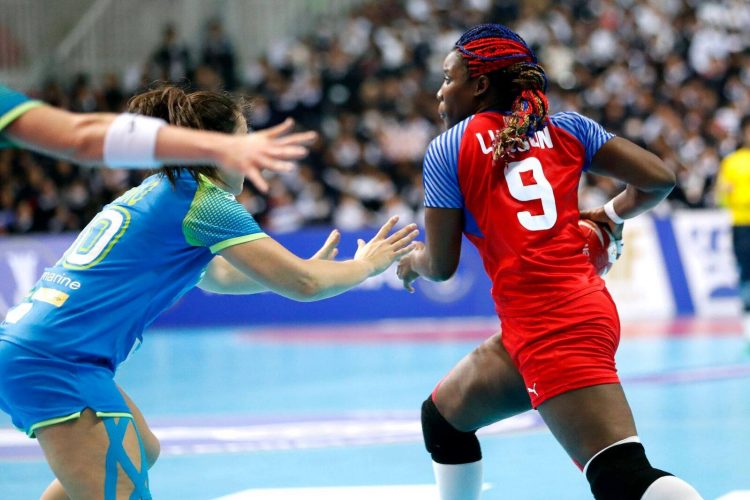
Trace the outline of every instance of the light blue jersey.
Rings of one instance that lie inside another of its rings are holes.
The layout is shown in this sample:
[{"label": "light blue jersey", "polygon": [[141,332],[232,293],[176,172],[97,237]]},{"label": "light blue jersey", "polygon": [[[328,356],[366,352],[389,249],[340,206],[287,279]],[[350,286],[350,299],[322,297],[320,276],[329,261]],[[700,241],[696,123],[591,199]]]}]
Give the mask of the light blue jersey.
[{"label": "light blue jersey", "polygon": [[13,144],[5,138],[2,132],[7,126],[24,113],[30,109],[43,105],[40,101],[34,100],[23,94],[0,84],[0,149]]},{"label": "light blue jersey", "polygon": [[199,281],[207,265],[216,252],[233,245],[266,237],[256,221],[233,196],[204,178],[197,182],[187,174],[182,174],[174,188],[163,175],[154,175],[107,206],[92,220],[58,262],[46,270],[24,301],[11,310],[0,327],[0,338],[41,354],[74,362],[91,363],[116,368],[141,341],[143,331],[158,316]]}]

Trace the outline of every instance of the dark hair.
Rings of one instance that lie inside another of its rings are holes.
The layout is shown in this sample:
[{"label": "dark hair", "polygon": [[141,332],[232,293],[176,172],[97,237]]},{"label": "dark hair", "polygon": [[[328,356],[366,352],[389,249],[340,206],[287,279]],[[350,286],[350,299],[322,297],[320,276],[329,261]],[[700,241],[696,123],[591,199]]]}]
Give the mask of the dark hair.
[{"label": "dark hair", "polygon": [[461,55],[466,64],[470,79],[485,74],[489,79],[491,88],[502,89],[509,96],[503,104],[512,112],[506,123],[505,128],[496,132],[493,146],[495,159],[505,156],[513,146],[520,144],[528,136],[544,126],[547,120],[549,106],[545,93],[547,85],[546,75],[532,50],[520,36],[508,28],[500,24],[483,24],[475,27],[464,33],[456,43],[455,48]]},{"label": "dark hair", "polygon": [[[170,124],[190,128],[227,133],[233,133],[239,124],[245,105],[225,93],[206,91],[187,92],[179,87],[171,85],[163,85],[135,96],[128,101],[128,112],[161,118]],[[186,171],[196,180],[202,175],[215,180],[218,174],[216,167],[211,165],[200,166],[163,166],[159,171],[168,178],[173,185],[182,172]]]}]

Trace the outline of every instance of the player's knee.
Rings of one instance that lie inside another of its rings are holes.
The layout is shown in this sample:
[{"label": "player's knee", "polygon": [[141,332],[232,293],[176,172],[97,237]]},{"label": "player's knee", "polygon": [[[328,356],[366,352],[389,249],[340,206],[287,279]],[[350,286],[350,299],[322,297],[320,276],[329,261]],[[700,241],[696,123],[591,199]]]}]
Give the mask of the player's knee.
[{"label": "player's knee", "polygon": [[435,462],[443,464],[460,464],[476,462],[482,458],[480,445],[475,432],[463,432],[456,429],[441,415],[430,396],[422,405],[421,420],[425,446]]},{"label": "player's knee", "polygon": [[663,477],[671,476],[671,474],[652,467],[647,458],[642,444],[635,441],[616,445],[606,449],[597,455],[586,466],[586,476],[590,484],[592,493],[597,500],[641,500],[646,492],[653,483]]}]

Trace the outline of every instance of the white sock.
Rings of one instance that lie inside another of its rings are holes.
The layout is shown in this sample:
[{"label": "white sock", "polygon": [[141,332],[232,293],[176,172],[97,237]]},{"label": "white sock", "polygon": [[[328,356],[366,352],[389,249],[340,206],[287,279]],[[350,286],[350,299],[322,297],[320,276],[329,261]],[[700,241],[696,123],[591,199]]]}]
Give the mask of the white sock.
[{"label": "white sock", "polygon": [[683,480],[674,476],[663,476],[650,485],[641,498],[641,500],[703,500],[703,498],[693,487]]},{"label": "white sock", "polygon": [[440,464],[433,461],[433,468],[439,493],[440,500],[479,500],[482,490],[483,477],[482,468],[482,461],[480,460],[472,463],[462,464]]}]

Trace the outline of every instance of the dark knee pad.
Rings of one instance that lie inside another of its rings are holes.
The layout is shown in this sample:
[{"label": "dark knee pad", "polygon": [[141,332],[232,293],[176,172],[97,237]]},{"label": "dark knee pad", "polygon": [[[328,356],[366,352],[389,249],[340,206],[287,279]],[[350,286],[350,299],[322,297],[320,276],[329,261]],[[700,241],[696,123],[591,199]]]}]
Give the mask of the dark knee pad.
[{"label": "dark knee pad", "polygon": [[645,492],[652,483],[661,477],[670,476],[669,473],[653,468],[646,457],[645,450],[641,443],[624,443],[607,449],[594,458],[588,466],[586,475],[591,487],[591,491],[597,500],[640,500]]},{"label": "dark knee pad", "polygon": [[421,417],[423,434],[426,447],[435,462],[442,464],[462,464],[476,462],[482,459],[480,446],[475,432],[462,432],[454,428],[439,412],[430,396],[422,405]]}]

